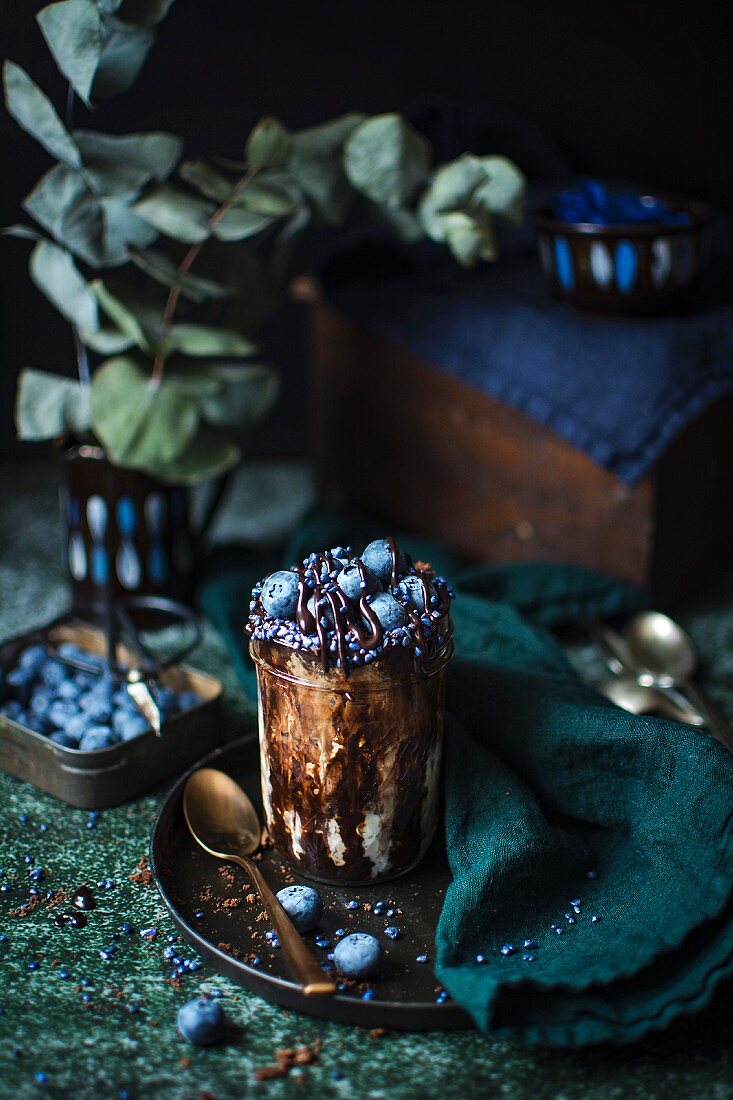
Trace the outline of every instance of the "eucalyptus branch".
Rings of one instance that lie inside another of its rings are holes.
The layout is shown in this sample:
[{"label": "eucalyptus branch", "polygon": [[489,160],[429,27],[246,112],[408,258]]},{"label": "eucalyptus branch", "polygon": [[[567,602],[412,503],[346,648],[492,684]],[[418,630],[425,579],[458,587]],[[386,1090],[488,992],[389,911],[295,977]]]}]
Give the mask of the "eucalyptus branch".
[{"label": "eucalyptus branch", "polygon": [[78,373],[80,383],[84,386],[89,386],[91,383],[91,376],[87,348],[82,340],[78,329],[76,325],[71,325],[74,342]]},{"label": "eucalyptus branch", "polygon": [[[174,282],[170,289],[161,321],[160,332],[163,337],[169,333],[181,293],[181,281],[189,272],[209,237],[209,235],[201,241],[194,243],[188,250],[177,269]],[[258,171],[258,167],[254,166],[249,168],[237,182],[228,198],[216,209],[207,222],[207,228],[210,232],[230,209]],[[155,355],[150,383],[153,388],[159,386],[163,376],[168,352],[160,351]]]}]

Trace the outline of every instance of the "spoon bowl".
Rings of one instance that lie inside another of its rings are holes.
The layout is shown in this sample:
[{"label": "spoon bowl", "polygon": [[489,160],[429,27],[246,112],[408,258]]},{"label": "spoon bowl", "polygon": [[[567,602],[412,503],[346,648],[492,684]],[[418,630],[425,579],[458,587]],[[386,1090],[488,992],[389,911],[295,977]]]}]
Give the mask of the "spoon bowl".
[{"label": "spoon bowl", "polygon": [[201,768],[189,777],[184,790],[183,807],[186,823],[195,841],[213,857],[234,863],[246,870],[259,892],[293,974],[306,995],[334,995],[337,986],[325,973],[271,890],[257,864],[248,857],[259,847],[261,835],[260,822],[254,806],[242,788],[227,774],[216,769]]},{"label": "spoon bowl", "polygon": [[625,630],[626,641],[639,663],[656,676],[669,678],[670,682],[685,680],[694,675],[698,664],[695,646],[690,638],[680,625],[662,612],[646,611],[637,614],[630,619]]}]

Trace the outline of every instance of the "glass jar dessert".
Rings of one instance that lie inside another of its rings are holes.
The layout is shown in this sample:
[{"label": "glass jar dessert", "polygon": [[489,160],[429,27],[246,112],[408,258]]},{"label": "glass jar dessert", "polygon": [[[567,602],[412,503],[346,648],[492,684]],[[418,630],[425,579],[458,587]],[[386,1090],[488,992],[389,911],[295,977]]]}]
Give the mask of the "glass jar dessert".
[{"label": "glass jar dessert", "polygon": [[247,630],[257,671],[263,804],[267,829],[275,849],[302,874],[319,880],[356,884],[398,877],[417,863],[429,845],[437,825],[443,728],[445,667],[452,653],[451,589],[425,565],[414,566],[389,538],[370,544],[359,559],[343,547],[310,556],[299,569],[275,573],[254,589]]}]

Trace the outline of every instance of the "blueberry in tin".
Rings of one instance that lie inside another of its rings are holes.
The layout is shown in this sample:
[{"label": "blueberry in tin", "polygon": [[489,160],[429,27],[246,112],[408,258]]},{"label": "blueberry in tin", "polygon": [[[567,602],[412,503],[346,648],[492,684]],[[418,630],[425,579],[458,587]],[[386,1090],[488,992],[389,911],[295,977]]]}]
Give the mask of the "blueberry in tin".
[{"label": "blueberry in tin", "polygon": [[[253,590],[247,629],[258,674],[263,798],[267,829],[276,849],[300,871],[319,880],[357,883],[389,878],[404,873],[421,858],[433,834],[436,820],[444,702],[444,670],[452,652],[451,591],[446,581],[421,562],[416,566],[391,538],[376,541],[360,557],[349,553],[346,566],[334,550],[312,553],[287,573],[296,584],[295,608],[288,604],[288,619],[269,614],[263,594],[269,590],[272,574]],[[367,563],[367,557],[381,572],[380,578]]]}]

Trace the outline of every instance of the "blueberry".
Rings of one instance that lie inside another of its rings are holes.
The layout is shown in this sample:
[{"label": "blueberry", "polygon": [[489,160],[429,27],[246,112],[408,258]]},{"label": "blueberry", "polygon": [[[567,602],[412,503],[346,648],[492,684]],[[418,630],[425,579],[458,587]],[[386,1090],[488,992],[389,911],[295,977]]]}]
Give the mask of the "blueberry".
[{"label": "blueberry", "polygon": [[92,690],[99,681],[99,677],[93,673],[82,670],[78,670],[73,672],[73,680],[82,692]]},{"label": "blueberry", "polygon": [[[421,613],[425,612],[425,586],[420,577],[416,574],[407,574],[400,582],[398,587],[400,591],[406,599],[409,605]],[[430,600],[435,591],[432,585],[428,583],[427,590],[428,609],[430,607]]]},{"label": "blueberry", "polygon": [[381,593],[374,597],[371,603],[371,608],[376,615],[383,629],[387,631],[403,626],[407,623],[407,616],[404,608],[389,593]]},{"label": "blueberry", "polygon": [[378,940],[370,934],[357,932],[349,935],[339,941],[334,950],[334,962],[338,970],[344,977],[362,980],[377,976],[381,970],[384,959],[383,950]]},{"label": "blueberry", "polygon": [[299,932],[306,932],[312,930],[320,921],[323,911],[323,902],[317,891],[311,887],[297,884],[286,887],[277,892],[277,899]]},{"label": "blueberry", "polygon": [[225,1026],[225,1014],[217,1001],[202,998],[198,998],[183,1005],[179,1010],[177,1020],[178,1028],[185,1039],[198,1045],[207,1046],[215,1043],[223,1037]]},{"label": "blueberry", "polygon": [[10,720],[17,721],[19,716],[23,713],[22,705],[16,700],[10,700],[0,705],[0,713]]},{"label": "blueberry", "polygon": [[64,727],[64,733],[71,738],[78,742],[92,725],[92,723],[88,715],[84,713],[78,713],[67,721]]},{"label": "blueberry", "polygon": [[129,741],[149,731],[150,727],[147,721],[141,714],[136,715],[129,715],[125,714],[121,721],[113,723],[115,730],[120,736],[123,741]]},{"label": "blueberry", "polygon": [[81,692],[79,686],[71,679],[66,679],[60,683],[56,690],[56,694],[59,699],[73,701],[77,699]]},{"label": "blueberry", "polygon": [[267,577],[263,585],[261,596],[261,602],[267,614],[274,618],[293,619],[296,613],[298,592],[298,575],[292,571],[280,570]]},{"label": "blueberry", "polygon": [[78,715],[79,710],[76,704],[68,700],[56,699],[48,709],[48,717],[55,727],[63,729],[70,719]]},{"label": "blueberry", "polygon": [[45,716],[50,706],[54,700],[50,689],[42,685],[34,690],[30,698],[28,710],[33,714],[37,716]]},{"label": "blueberry", "polygon": [[37,674],[47,658],[47,654],[43,645],[37,644],[25,648],[21,653],[18,660],[18,667],[25,669],[29,669],[33,674]]},{"label": "blueberry", "polygon": [[56,688],[68,677],[69,673],[64,665],[54,659],[47,659],[40,669],[40,678],[46,685]]},{"label": "blueberry", "polygon": [[344,595],[353,600],[357,600],[363,595],[374,595],[382,591],[382,585],[378,577],[366,567],[364,569],[366,588],[362,590],[361,583],[361,574],[357,564],[353,563],[346,566],[337,578],[337,583]]},{"label": "blueberry", "polygon": [[107,726],[92,726],[84,734],[79,744],[79,748],[83,751],[94,751],[108,748],[118,743],[122,738]]},{"label": "blueberry", "polygon": [[318,611],[316,608],[315,596],[311,596],[307,605],[308,609],[314,617],[326,620],[326,626],[328,630],[334,626],[334,618],[330,603],[326,597],[322,597],[318,606]]},{"label": "blueberry", "polygon": [[50,734],[50,740],[62,747],[69,748],[79,748],[79,743],[78,739],[71,737],[65,730],[58,730]]},{"label": "blueberry", "polygon": [[78,700],[79,706],[88,716],[91,721],[95,724],[103,724],[109,722],[112,716],[112,703],[105,693],[96,688],[81,695]]},{"label": "blueberry", "polygon": [[202,700],[200,696],[195,692],[190,690],[181,693],[178,698],[178,705],[180,710],[183,711],[188,710],[198,705]]},{"label": "blueberry", "polygon": [[6,686],[11,697],[18,700],[22,703],[26,703],[30,697],[32,684],[35,678],[35,675],[32,670],[16,667],[6,674]]},{"label": "blueberry", "polygon": [[55,725],[47,715],[39,715],[30,710],[27,713],[25,724],[34,731],[45,735],[50,733],[56,729]]},{"label": "blueberry", "polygon": [[[364,563],[385,585],[389,584],[392,576],[392,555],[387,540],[380,539],[372,542],[365,548],[361,556]],[[401,551],[397,550],[396,556],[397,560],[397,574],[403,573],[407,567],[407,560]]]}]

